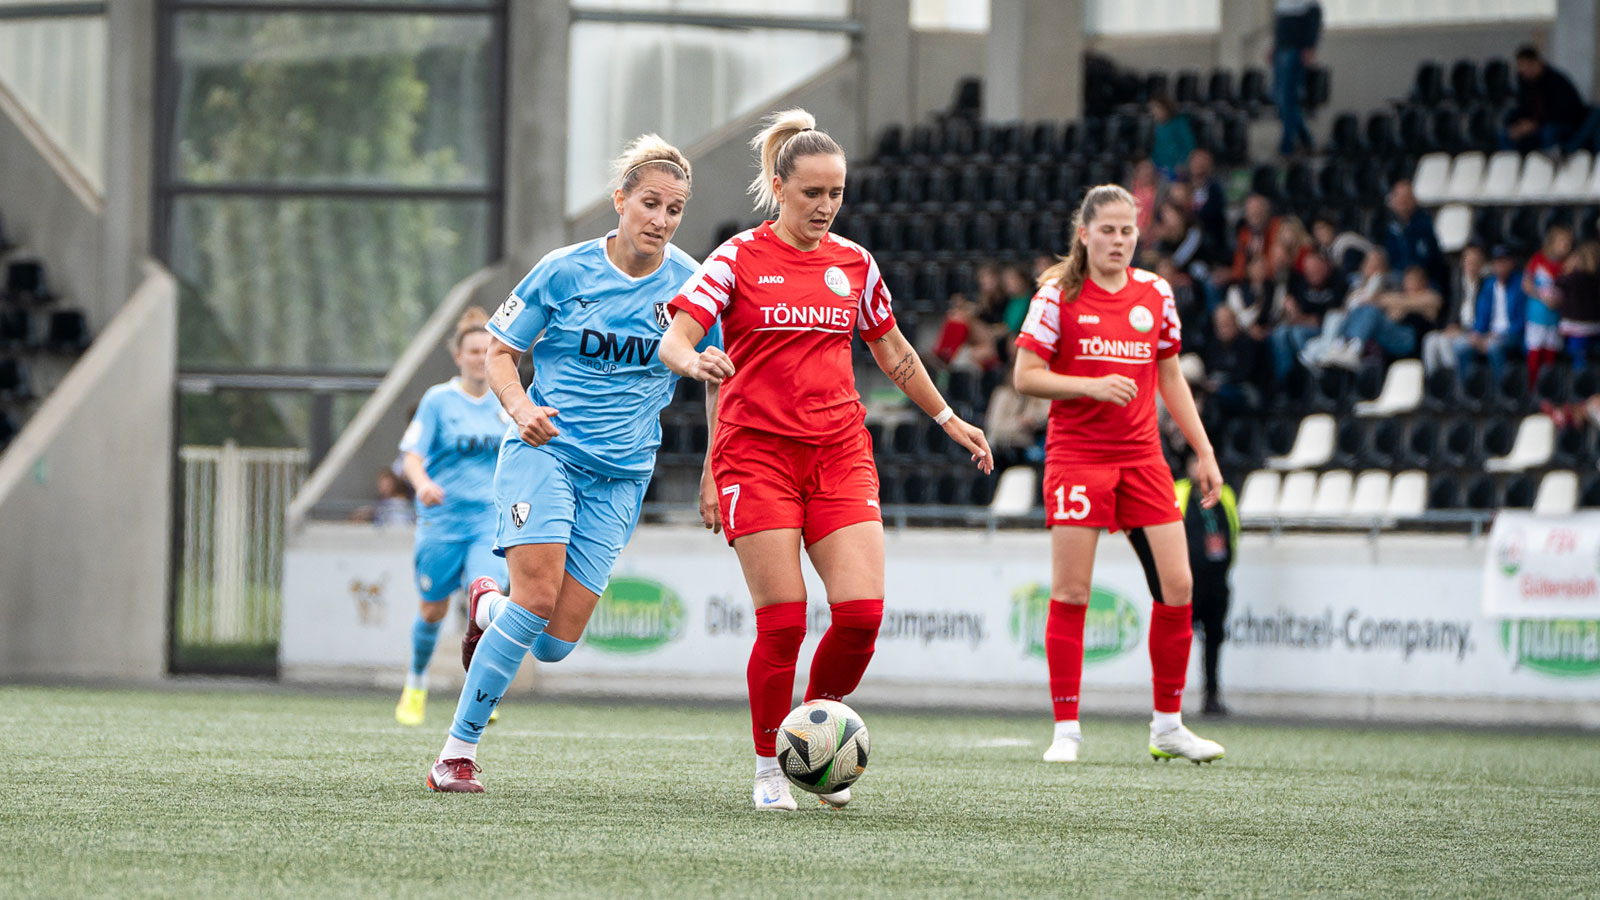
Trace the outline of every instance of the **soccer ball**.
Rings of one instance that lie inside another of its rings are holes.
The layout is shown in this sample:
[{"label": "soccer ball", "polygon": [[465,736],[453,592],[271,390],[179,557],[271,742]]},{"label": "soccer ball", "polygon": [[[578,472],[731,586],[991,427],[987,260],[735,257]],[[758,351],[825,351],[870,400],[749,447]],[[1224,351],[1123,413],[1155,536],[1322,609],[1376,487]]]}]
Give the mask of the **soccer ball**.
[{"label": "soccer ball", "polygon": [[812,700],[796,708],[783,720],[777,734],[777,760],[782,771],[795,786],[810,793],[827,794],[842,790],[856,781],[864,771],[868,759],[869,739],[867,728],[860,716],[843,703],[827,700]]}]

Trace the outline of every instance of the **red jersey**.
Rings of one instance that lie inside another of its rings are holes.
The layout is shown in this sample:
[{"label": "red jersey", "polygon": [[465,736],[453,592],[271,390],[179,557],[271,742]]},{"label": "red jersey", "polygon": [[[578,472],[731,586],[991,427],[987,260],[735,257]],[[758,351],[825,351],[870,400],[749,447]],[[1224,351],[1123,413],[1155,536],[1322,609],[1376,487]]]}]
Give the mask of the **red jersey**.
[{"label": "red jersey", "polygon": [[1087,278],[1076,301],[1063,303],[1058,286],[1041,287],[1035,295],[1016,345],[1038,354],[1055,374],[1088,377],[1123,374],[1137,382],[1137,396],[1125,407],[1084,397],[1052,401],[1046,445],[1046,459],[1082,463],[1111,463],[1132,466],[1162,461],[1155,402],[1159,384],[1157,361],[1177,354],[1181,348],[1180,325],[1170,284],[1152,272],[1129,267],[1127,283],[1117,293],[1108,293]]},{"label": "red jersey", "polygon": [[722,384],[717,409],[718,421],[820,444],[830,443],[860,427],[866,414],[855,387],[851,353],[851,336],[858,328],[864,340],[876,340],[894,327],[890,294],[870,253],[849,240],[828,233],[814,251],[800,251],[774,234],[769,222],[731,238],[713,252],[670,304],[688,314],[708,330],[721,317],[726,350],[738,372]]}]

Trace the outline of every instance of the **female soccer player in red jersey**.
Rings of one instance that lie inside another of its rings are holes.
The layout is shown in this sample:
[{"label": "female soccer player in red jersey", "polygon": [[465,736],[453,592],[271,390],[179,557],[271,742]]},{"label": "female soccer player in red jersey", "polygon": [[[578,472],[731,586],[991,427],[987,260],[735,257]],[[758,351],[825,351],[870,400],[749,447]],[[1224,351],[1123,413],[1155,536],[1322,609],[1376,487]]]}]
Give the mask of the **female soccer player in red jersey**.
[{"label": "female soccer player in red jersey", "polygon": [[1019,339],[1014,385],[1021,394],[1051,399],[1043,490],[1052,548],[1052,587],[1045,641],[1056,727],[1046,762],[1075,762],[1082,737],[1078,721],[1085,616],[1090,598],[1094,556],[1101,529],[1125,530],[1142,564],[1154,598],[1149,641],[1155,710],[1149,748],[1152,757],[1209,761],[1223,756],[1221,745],[1198,737],[1182,725],[1180,711],[1192,634],[1190,609],[1192,582],[1182,516],[1159,441],[1155,397],[1157,390],[1197,456],[1203,505],[1215,505],[1223,479],[1179,365],[1180,329],[1171,288],[1160,276],[1128,265],[1138,240],[1136,200],[1120,186],[1102,185],[1089,190],[1077,215],[1070,252],[1064,260],[1044,272]]},{"label": "female soccer player in red jersey", "polygon": [[[828,232],[844,194],[846,167],[843,149],[803,109],[777,113],[754,141],[762,171],[750,188],[760,209],[777,212],[776,219],[734,237],[715,250],[673,301],[674,319],[658,350],[664,364],[678,374],[720,385],[710,468],[720,507],[703,513],[708,528],[724,530],[739,559],[756,610],[757,634],[747,672],[758,768],[753,796],[757,809],[795,810],[795,803],[775,759],[776,731],[791,706],[795,664],[806,629],[806,592],[800,562],[802,542],[826,589],[832,620],[813,658],[806,699],[840,699],[854,691],[870,659],[884,608],[884,544],[877,475],[851,363],[851,333],[859,331],[880,367],[911,400],[969,452],[985,474],[992,472],[992,455],[981,430],[953,415],[892,316],[889,293],[870,252]],[[693,347],[720,317],[727,354],[697,353]],[[849,801],[849,788],[822,798],[836,807]]]}]

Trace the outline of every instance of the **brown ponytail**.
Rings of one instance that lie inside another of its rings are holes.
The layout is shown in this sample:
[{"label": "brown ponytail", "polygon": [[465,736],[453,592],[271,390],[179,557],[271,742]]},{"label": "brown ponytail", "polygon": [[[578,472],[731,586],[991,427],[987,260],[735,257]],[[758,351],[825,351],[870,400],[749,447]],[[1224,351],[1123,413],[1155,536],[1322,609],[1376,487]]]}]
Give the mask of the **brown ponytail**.
[{"label": "brown ponytail", "polygon": [[1126,203],[1137,212],[1139,204],[1130,192],[1118,185],[1104,184],[1089,189],[1072,222],[1069,253],[1058,262],[1041,273],[1038,280],[1039,287],[1056,286],[1060,289],[1062,302],[1071,302],[1077,299],[1088,273],[1088,255],[1086,246],[1079,236],[1081,230],[1091,225],[1103,207],[1113,203]]}]

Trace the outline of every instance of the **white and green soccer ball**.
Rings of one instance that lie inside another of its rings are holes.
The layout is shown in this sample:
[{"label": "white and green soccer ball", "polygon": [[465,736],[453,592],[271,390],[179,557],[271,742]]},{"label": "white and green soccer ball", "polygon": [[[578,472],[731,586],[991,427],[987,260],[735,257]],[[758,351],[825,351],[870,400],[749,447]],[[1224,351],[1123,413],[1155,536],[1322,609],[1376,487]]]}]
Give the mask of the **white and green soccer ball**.
[{"label": "white and green soccer ball", "polygon": [[812,700],[796,708],[783,720],[777,735],[777,760],[781,769],[793,785],[805,791],[818,794],[830,794],[850,786],[862,775],[868,760],[869,742],[867,727],[859,715],[843,703],[829,700]]}]

